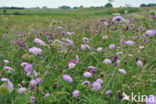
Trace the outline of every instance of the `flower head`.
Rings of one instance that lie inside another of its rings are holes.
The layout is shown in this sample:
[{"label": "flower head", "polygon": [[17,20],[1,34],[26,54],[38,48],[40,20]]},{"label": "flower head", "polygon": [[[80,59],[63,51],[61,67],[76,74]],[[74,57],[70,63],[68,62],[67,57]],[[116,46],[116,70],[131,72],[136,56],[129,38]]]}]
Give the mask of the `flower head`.
[{"label": "flower head", "polygon": [[116,17],[113,17],[112,21],[115,22],[120,23],[124,22],[125,19],[123,17],[119,16],[114,16]]},{"label": "flower head", "polygon": [[145,99],[146,104],[156,104],[156,95],[148,95],[150,96]]},{"label": "flower head", "polygon": [[118,72],[123,74],[127,74],[127,72],[123,69],[118,69]]},{"label": "flower head", "polygon": [[109,49],[113,50],[115,48],[115,44],[111,44],[110,46],[109,44]]},{"label": "flower head", "polygon": [[78,97],[80,93],[79,90],[74,90],[72,94],[73,94],[74,97]]},{"label": "flower head", "polygon": [[87,78],[88,78],[92,76],[92,73],[88,72],[86,72],[82,75]]},{"label": "flower head", "polygon": [[108,90],[104,93],[107,95],[108,95],[112,94],[112,90]]},{"label": "flower head", "polygon": [[97,47],[97,52],[100,52],[104,49],[100,47],[98,49]]},{"label": "flower head", "polygon": [[31,73],[31,72],[33,68],[32,64],[29,64],[27,63],[24,68],[24,71],[27,73]]},{"label": "flower head", "polygon": [[97,90],[96,91],[101,89],[101,84],[98,82],[94,82],[92,85],[93,90]]},{"label": "flower head", "polygon": [[108,59],[104,59],[104,63],[111,64],[112,62],[112,60]]},{"label": "flower head", "polygon": [[140,60],[138,60],[137,63],[138,66],[141,67],[143,66],[143,62]]},{"label": "flower head", "polygon": [[26,90],[27,89],[23,87],[18,89],[18,93],[24,93]]},{"label": "flower head", "polygon": [[31,53],[35,55],[41,54],[42,52],[42,50],[41,49],[36,47],[33,47],[29,49],[29,53]]},{"label": "flower head", "polygon": [[39,45],[44,46],[45,44],[41,39],[37,38],[35,38],[34,41],[36,43]]},{"label": "flower head", "polygon": [[63,74],[63,79],[68,82],[71,83],[73,82],[73,80],[71,76],[65,74],[64,76]]},{"label": "flower head", "polygon": [[88,84],[89,85],[90,85],[90,81],[85,81],[81,83],[83,84],[82,85]]}]

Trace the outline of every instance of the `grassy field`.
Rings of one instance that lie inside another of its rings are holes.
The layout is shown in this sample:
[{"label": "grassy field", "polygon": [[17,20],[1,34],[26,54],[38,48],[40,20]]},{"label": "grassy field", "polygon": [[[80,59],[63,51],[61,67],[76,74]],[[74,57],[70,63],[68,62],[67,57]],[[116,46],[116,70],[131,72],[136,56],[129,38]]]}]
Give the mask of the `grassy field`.
[{"label": "grassy field", "polygon": [[[155,17],[149,14],[149,10],[156,10],[155,6],[154,8],[137,8],[135,12],[130,13],[130,10],[125,8],[106,9],[102,8],[97,8],[70,10],[7,10],[8,15],[3,15],[3,11],[0,9],[0,79],[1,77],[0,86],[0,104],[27,104],[31,103],[40,104],[146,104],[137,96],[146,95],[156,95],[156,38],[156,19],[152,19]],[[122,100],[124,97],[123,92],[131,97],[132,92],[137,95],[136,100],[137,102]],[[118,13],[125,10],[129,12],[125,14],[121,12],[121,16],[115,20],[111,18],[115,17],[112,13]],[[91,85],[81,85],[85,81],[89,81]],[[35,49],[32,51],[29,50],[33,47],[41,48],[39,50]],[[68,75],[72,78],[63,78],[64,75]],[[19,13],[22,15],[14,15],[14,11]],[[77,89],[80,93],[76,92],[72,92]],[[42,39],[36,41],[36,38]],[[110,63],[105,61],[109,59]],[[98,82],[97,86],[94,82]],[[88,72],[86,76],[86,72]]]}]

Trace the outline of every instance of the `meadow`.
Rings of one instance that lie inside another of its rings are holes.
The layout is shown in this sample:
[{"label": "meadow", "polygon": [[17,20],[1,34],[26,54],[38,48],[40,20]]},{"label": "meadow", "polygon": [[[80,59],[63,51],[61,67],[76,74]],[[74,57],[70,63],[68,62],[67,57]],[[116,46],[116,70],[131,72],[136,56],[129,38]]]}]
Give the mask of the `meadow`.
[{"label": "meadow", "polygon": [[[3,10],[0,10],[0,87],[0,104],[155,104],[156,102],[156,33],[156,13],[152,10],[156,10],[156,7],[150,8],[85,8],[73,10],[53,10],[49,9],[33,10],[29,9],[23,10],[7,10],[7,15],[3,15]],[[130,101],[124,100],[125,96],[124,94],[130,95]],[[132,93],[136,95],[136,101],[132,101],[131,96]],[[149,101],[150,95],[155,96],[153,103]],[[148,95],[142,99],[141,95]]]}]

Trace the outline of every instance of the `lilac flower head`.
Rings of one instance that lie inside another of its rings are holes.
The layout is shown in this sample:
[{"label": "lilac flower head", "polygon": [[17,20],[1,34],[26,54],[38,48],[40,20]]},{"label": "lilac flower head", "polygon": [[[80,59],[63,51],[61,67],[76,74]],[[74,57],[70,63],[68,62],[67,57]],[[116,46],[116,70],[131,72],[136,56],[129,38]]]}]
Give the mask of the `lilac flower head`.
[{"label": "lilac flower head", "polygon": [[96,91],[101,89],[101,84],[98,82],[93,82],[92,86],[93,90],[97,90]]},{"label": "lilac flower head", "polygon": [[8,64],[10,62],[8,60],[4,60],[4,63]]},{"label": "lilac flower head", "polygon": [[29,102],[33,104],[35,103],[35,97],[32,96],[30,97],[31,99]]},{"label": "lilac flower head", "polygon": [[120,40],[120,44],[126,44],[126,41],[124,40]]},{"label": "lilac flower head", "polygon": [[83,41],[86,45],[87,44],[89,43],[89,39],[87,37],[83,37]]},{"label": "lilac flower head", "polygon": [[143,62],[140,60],[138,60],[137,63],[138,66],[141,67],[143,66]]},{"label": "lilac flower head", "polygon": [[36,43],[39,45],[44,46],[45,44],[41,39],[37,38],[35,38],[34,41]]},{"label": "lilac flower head", "polygon": [[18,93],[22,93],[26,92],[26,88],[23,87],[18,89]]},{"label": "lilac flower head", "polygon": [[149,97],[146,97],[145,102],[147,104],[156,104],[156,95],[149,95]]},{"label": "lilac flower head", "polygon": [[138,47],[141,49],[144,49],[144,45]]},{"label": "lilac flower head", "polygon": [[12,70],[14,69],[8,66],[4,66],[4,69],[7,70]]},{"label": "lilac flower head", "polygon": [[103,84],[104,81],[101,79],[97,79],[96,82],[100,82],[98,83]]},{"label": "lilac flower head", "polygon": [[38,85],[36,84],[38,84],[36,80],[32,80],[31,79],[30,84],[29,86],[32,87],[33,86],[34,87]]},{"label": "lilac flower head", "polygon": [[15,89],[14,88],[13,84],[9,79],[8,82],[8,87],[11,92]]},{"label": "lilac flower head", "polygon": [[46,98],[50,96],[50,93],[47,93],[43,96]]},{"label": "lilac flower head", "polygon": [[146,33],[146,35],[154,36],[156,34],[156,30],[147,30]]},{"label": "lilac flower head", "polygon": [[104,63],[111,64],[112,62],[112,60],[108,59],[104,59]]},{"label": "lilac flower head", "polygon": [[44,82],[43,81],[43,79],[39,78],[37,78],[37,82],[40,83]]},{"label": "lilac flower head", "polygon": [[93,49],[87,44],[85,44],[86,49],[91,50]]},{"label": "lilac flower head", "polygon": [[67,38],[65,39],[70,46],[73,46],[74,45],[72,40],[69,39]]},{"label": "lilac flower head", "polygon": [[118,69],[118,72],[123,74],[127,74],[128,73],[124,70],[126,69]]},{"label": "lilac flower head", "polygon": [[78,97],[80,93],[79,90],[74,90],[72,94],[73,94],[74,97]]},{"label": "lilac flower head", "polygon": [[41,49],[36,47],[33,47],[29,49],[29,53],[31,53],[35,55],[41,54],[42,52],[42,50]]},{"label": "lilac flower head", "polygon": [[33,68],[32,64],[26,64],[24,68],[24,71],[27,73],[31,73],[31,72]]},{"label": "lilac flower head", "polygon": [[90,85],[90,81],[85,81],[81,83],[83,84],[82,85],[88,84],[89,85]]},{"label": "lilac flower head", "polygon": [[97,68],[93,66],[88,66],[88,69],[92,69],[96,70]]},{"label": "lilac flower head", "polygon": [[112,50],[115,48],[115,44],[111,44],[110,46],[109,44],[109,49]]},{"label": "lilac flower head", "polygon": [[67,32],[63,31],[62,30],[61,35],[66,35],[66,33]]},{"label": "lilac flower head", "polygon": [[112,90],[108,90],[104,93],[107,95],[108,95],[112,94]]},{"label": "lilac flower head", "polygon": [[134,45],[134,42],[130,40],[129,40],[125,42],[127,43],[125,44],[130,45]]},{"label": "lilac flower head", "polygon": [[68,69],[71,69],[75,67],[76,66],[76,62],[70,62],[68,65]]},{"label": "lilac flower head", "polygon": [[10,80],[7,78],[1,78],[2,83],[3,82],[6,82]]},{"label": "lilac flower head", "polygon": [[115,24],[115,22],[120,23],[124,22],[124,18],[120,16],[115,16],[115,18],[114,16],[112,20]]},{"label": "lilac flower head", "polygon": [[97,47],[97,52],[100,52],[104,49],[100,47],[98,49]]},{"label": "lilac flower head", "polygon": [[93,74],[89,72],[85,72],[84,74],[83,72],[83,76],[87,78],[91,77],[92,75]]},{"label": "lilac flower head", "polygon": [[63,79],[68,82],[71,83],[73,82],[73,80],[71,76],[65,74],[64,76],[63,74]]}]

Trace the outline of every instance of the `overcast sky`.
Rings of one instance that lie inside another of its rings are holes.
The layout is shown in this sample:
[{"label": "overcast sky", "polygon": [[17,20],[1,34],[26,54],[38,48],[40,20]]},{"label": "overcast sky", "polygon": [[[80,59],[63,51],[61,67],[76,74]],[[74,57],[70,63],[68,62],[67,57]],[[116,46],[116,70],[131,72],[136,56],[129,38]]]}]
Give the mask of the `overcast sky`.
[{"label": "overcast sky", "polygon": [[[0,7],[5,6],[11,6],[26,7],[35,7],[40,6],[38,7],[46,6],[50,8],[56,8],[60,6],[65,5],[73,7],[74,6],[78,6],[83,5],[84,7],[97,6],[103,6],[109,1],[107,0],[0,0]],[[156,0],[116,0],[113,2],[113,6],[116,7],[124,6],[125,4],[129,4],[135,7],[138,7],[140,4],[145,3],[145,4],[152,3],[156,3]]]}]

